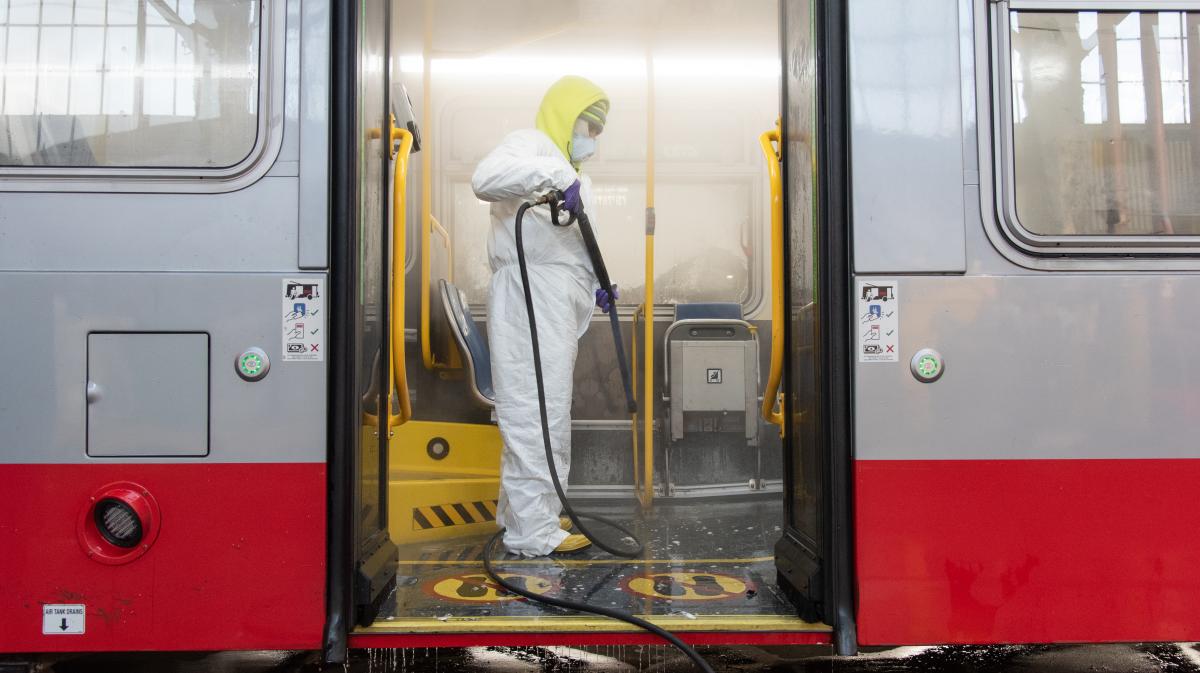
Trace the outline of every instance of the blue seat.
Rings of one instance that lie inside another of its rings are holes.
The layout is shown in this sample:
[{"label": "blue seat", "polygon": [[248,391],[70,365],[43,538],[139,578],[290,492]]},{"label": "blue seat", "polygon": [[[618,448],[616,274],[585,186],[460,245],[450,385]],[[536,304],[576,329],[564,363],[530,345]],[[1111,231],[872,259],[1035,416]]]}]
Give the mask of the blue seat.
[{"label": "blue seat", "polygon": [[739,303],[725,302],[710,302],[708,303],[698,303],[676,304],[675,309],[675,321],[688,320],[743,320],[742,307]]},{"label": "blue seat", "polygon": [[490,364],[490,353],[487,341],[472,317],[462,292],[451,283],[444,279],[439,279],[439,287],[446,316],[451,324],[453,334],[469,370],[469,380],[472,392],[478,401],[486,407],[494,407],[495,399]]}]

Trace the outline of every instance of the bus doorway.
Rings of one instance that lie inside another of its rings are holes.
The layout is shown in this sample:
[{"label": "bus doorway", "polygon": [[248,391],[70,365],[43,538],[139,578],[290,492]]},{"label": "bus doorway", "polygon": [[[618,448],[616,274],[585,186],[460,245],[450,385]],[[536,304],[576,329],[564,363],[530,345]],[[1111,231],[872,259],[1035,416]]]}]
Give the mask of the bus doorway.
[{"label": "bus doorway", "polygon": [[[797,442],[824,441],[815,432],[785,421],[822,395],[809,371],[817,356],[804,318],[788,328],[788,269],[815,281],[813,170],[814,115],[793,113],[780,125],[781,43],[805,62],[805,79],[788,89],[795,111],[815,106],[816,13],[807,2],[724,2],[681,22],[675,2],[652,2],[634,11],[527,1],[520,12],[413,0],[392,5],[388,88],[412,101],[423,147],[412,159],[392,217],[392,309],[401,311],[386,321],[394,356],[393,395],[411,401],[411,416],[390,425],[385,459],[363,450],[363,465],[379,465],[389,539],[397,545],[394,589],[387,588],[375,620],[352,631],[352,647],[443,645],[652,642],[654,638],[622,623],[547,608],[503,591],[483,572],[482,545],[496,532],[501,451],[488,337],[489,258],[484,242],[494,224],[470,181],[477,164],[508,132],[532,126],[539,99],[551,83],[567,73],[587,77],[605,90],[613,106],[596,155],[582,170],[592,181],[591,217],[621,298],[616,307],[633,367],[638,414],[626,412],[606,317],[598,312],[581,340],[575,368],[569,493],[577,508],[627,522],[646,546],[642,557],[626,561],[592,549],[567,557],[495,559],[504,578],[536,593],[617,607],[703,643],[827,643],[832,638],[808,576],[791,578],[791,563],[777,569],[776,544],[819,511],[794,512]],[[815,286],[807,282],[790,313],[811,313]],[[804,464],[803,479],[824,479],[809,472],[829,466]],[[812,351],[804,365],[796,365],[795,349]]]}]

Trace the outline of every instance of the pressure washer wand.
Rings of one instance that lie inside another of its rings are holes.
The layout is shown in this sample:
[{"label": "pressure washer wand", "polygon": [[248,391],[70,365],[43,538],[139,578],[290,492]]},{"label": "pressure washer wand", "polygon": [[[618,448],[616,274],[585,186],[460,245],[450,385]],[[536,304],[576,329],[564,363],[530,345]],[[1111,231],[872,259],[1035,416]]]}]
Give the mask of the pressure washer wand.
[{"label": "pressure washer wand", "polygon": [[632,414],[637,413],[638,407],[634,397],[630,369],[624,348],[616,305],[616,287],[612,284],[593,229],[585,212],[581,209],[577,218],[573,212],[565,223],[559,222],[558,213],[563,197],[562,192],[552,191],[537,200],[535,204],[548,204],[551,209],[551,220],[557,226],[568,226],[573,223],[578,224],[594,272],[602,289],[607,290],[611,302],[608,314],[627,405],[627,411]]},{"label": "pressure washer wand", "polygon": [[638,406],[633,394],[633,384],[624,348],[616,302],[616,287],[611,282],[590,222],[586,214],[581,211],[578,216],[578,224],[596,275],[602,288],[606,289],[610,297],[609,318],[627,405],[627,411],[632,414],[638,413]]}]

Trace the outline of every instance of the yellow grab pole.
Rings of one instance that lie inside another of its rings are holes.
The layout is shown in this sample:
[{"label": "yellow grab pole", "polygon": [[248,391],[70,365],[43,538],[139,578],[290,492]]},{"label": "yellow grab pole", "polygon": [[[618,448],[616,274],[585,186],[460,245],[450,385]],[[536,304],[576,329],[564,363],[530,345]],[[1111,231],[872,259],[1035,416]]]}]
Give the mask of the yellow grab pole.
[{"label": "yellow grab pole", "polygon": [[[441,365],[435,361],[431,343],[431,311],[430,302],[431,280],[431,237],[434,222],[431,211],[432,185],[432,154],[428,147],[421,155],[422,200],[420,277],[420,344],[423,364],[429,371]],[[433,8],[432,0],[426,0],[424,7],[424,37],[422,87],[422,114],[421,129],[427,140],[431,139],[430,132],[431,110],[431,79],[432,21]],[[448,274],[452,276],[452,267]]]},{"label": "yellow grab pole", "polygon": [[651,51],[647,47],[646,58],[647,77],[646,204],[645,235],[644,332],[643,395],[641,407],[644,439],[642,492],[639,499],[644,507],[649,507],[653,499],[654,441],[654,343],[654,238],[655,228],[654,189],[655,167],[654,129],[655,125],[655,98],[654,65]]},{"label": "yellow grab pole", "polygon": [[[406,129],[396,127],[394,117],[391,121],[390,142],[394,148],[396,141],[400,143],[398,153],[394,154],[395,164],[393,185],[392,214],[391,321],[389,336],[390,358],[387,411],[389,428],[405,423],[412,417],[411,404],[406,373],[405,350],[405,274],[404,263],[406,252],[406,196],[408,163],[414,136]],[[392,396],[394,388],[399,394],[399,414],[392,415]]]},{"label": "yellow grab pole", "polygon": [[764,392],[761,413],[765,420],[778,426],[781,437],[786,432],[782,409],[782,400],[779,390],[782,379],[784,359],[784,336],[785,300],[783,286],[783,257],[782,253],[784,240],[781,161],[782,146],[778,124],[776,128],[760,135],[760,144],[767,163],[770,183],[771,209],[771,269],[772,291],[772,338],[770,368],[766,388]]}]

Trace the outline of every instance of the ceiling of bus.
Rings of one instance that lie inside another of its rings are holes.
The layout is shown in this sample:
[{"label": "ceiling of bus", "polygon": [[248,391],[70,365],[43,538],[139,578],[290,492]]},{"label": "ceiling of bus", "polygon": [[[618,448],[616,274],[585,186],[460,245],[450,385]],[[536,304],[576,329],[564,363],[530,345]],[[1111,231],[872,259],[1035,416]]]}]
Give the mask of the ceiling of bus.
[{"label": "ceiling of bus", "polygon": [[[716,49],[724,55],[757,56],[777,53],[776,41],[762,39],[775,34],[777,3],[773,0],[608,0],[604,1],[518,0],[503,3],[479,2],[475,0],[407,0],[396,5],[405,51],[413,52],[421,50],[426,11],[432,11],[431,34],[435,58],[465,58],[516,52],[524,55],[581,53],[642,54],[649,43],[656,52],[705,53]],[[405,14],[413,19],[405,23]]]}]

